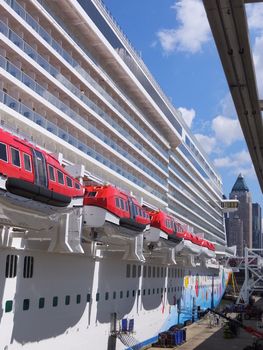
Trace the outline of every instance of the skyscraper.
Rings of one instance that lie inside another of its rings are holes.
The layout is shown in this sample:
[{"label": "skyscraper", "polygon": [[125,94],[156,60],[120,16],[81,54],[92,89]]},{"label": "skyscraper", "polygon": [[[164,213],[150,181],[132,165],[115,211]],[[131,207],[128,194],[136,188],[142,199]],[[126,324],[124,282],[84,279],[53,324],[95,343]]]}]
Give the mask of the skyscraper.
[{"label": "skyscraper", "polygon": [[252,228],[253,244],[253,248],[262,248],[262,244],[261,227],[261,208],[259,204],[257,203],[253,203],[252,206]]},{"label": "skyscraper", "polygon": [[237,245],[237,254],[241,256],[243,255],[245,246],[252,248],[252,201],[251,194],[248,187],[245,182],[244,177],[240,173],[235,183],[229,196],[230,199],[235,199],[235,198],[239,200],[239,207],[237,211],[229,214],[229,218],[227,228],[227,235],[228,245]]}]

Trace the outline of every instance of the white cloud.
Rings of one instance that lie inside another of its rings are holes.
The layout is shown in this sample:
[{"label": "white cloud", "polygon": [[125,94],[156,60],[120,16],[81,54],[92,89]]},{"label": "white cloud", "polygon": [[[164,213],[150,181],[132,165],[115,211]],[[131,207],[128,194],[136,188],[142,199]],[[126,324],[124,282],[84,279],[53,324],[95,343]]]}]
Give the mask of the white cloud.
[{"label": "white cloud", "polygon": [[182,51],[192,53],[196,53],[201,51],[203,45],[210,40],[210,29],[203,4],[201,0],[180,0],[175,2],[171,8],[176,12],[176,19],[179,24],[177,28],[171,29],[163,29],[158,32],[157,36],[165,53],[169,53],[175,51]]},{"label": "white cloud", "polygon": [[236,119],[231,119],[221,115],[219,115],[212,120],[212,130],[214,131],[216,139],[217,139],[219,143],[222,143],[228,146],[235,142],[236,141],[243,139],[243,136],[241,128],[238,120]]},{"label": "white cloud", "polygon": [[219,104],[221,108],[222,112],[222,115],[233,118],[236,118],[237,113],[233,102],[232,96],[231,95],[229,91],[220,101]]},{"label": "white cloud", "polygon": [[255,66],[256,76],[258,88],[260,96],[261,98],[263,94],[263,35],[260,36],[256,37],[255,42],[253,49],[254,62]]},{"label": "white cloud", "polygon": [[262,30],[263,28],[263,8],[262,4],[249,4],[245,6],[247,7],[246,8],[248,23],[250,29]]},{"label": "white cloud", "polygon": [[211,137],[206,135],[200,134],[195,134],[195,136],[201,145],[204,150],[207,154],[211,154],[215,149],[216,143],[216,139],[213,137]]},{"label": "white cloud", "polygon": [[249,153],[245,150],[240,151],[240,152],[229,155],[225,157],[219,158],[214,159],[214,164],[217,168],[224,169],[228,169],[229,173],[235,175],[239,175],[237,174],[241,173],[245,176],[254,178],[255,177],[256,177],[255,173]]},{"label": "white cloud", "polygon": [[179,107],[178,110],[181,112],[182,116],[182,117],[186,123],[189,128],[191,128],[194,117],[195,119],[196,113],[194,109],[187,109],[183,107]]}]

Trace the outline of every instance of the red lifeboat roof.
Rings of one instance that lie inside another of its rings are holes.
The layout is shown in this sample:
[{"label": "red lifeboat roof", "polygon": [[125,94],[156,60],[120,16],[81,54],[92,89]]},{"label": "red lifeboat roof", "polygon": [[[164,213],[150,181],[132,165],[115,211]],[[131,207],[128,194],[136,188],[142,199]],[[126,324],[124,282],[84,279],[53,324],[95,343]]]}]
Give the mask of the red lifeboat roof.
[{"label": "red lifeboat roof", "polygon": [[159,229],[164,232],[168,235],[173,235],[176,233],[176,229],[175,222],[174,218],[163,211],[160,210],[158,211],[149,212],[151,219],[151,227],[155,227],[155,228]]}]

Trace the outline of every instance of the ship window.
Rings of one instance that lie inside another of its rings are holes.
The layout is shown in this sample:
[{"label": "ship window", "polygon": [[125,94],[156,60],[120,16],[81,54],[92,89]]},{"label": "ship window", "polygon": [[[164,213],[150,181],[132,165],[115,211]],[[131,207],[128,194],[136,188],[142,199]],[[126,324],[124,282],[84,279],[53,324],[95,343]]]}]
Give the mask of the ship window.
[{"label": "ship window", "polygon": [[157,288],[157,294],[159,294],[159,288]]},{"label": "ship window", "polygon": [[124,298],[123,297],[123,291],[120,291],[120,299]]},{"label": "ship window", "polygon": [[57,170],[58,180],[58,181],[60,184],[64,184],[64,175],[61,171]]},{"label": "ship window", "polygon": [[148,278],[152,277],[151,276],[151,266],[148,266]]},{"label": "ship window", "polygon": [[170,293],[170,287],[168,287],[168,293]]},{"label": "ship window", "polygon": [[138,296],[140,296],[141,292],[139,288],[138,292]]},{"label": "ship window", "polygon": [[155,265],[152,270],[153,274],[153,278],[155,278]]},{"label": "ship window", "polygon": [[11,148],[12,164],[18,167],[20,167],[20,155],[18,150],[14,148],[11,147]]},{"label": "ship window", "polygon": [[11,278],[16,277],[17,273],[17,265],[18,257],[15,255],[7,255],[6,259],[6,263],[5,276],[7,278]]},{"label": "ship window", "polygon": [[144,288],[143,290],[143,295],[147,294],[146,293],[146,290]]},{"label": "ship window", "polygon": [[33,274],[33,270],[34,258],[31,256],[25,256],[24,258],[23,275],[24,278],[32,278]]},{"label": "ship window", "polygon": [[127,298],[129,298],[129,290],[127,290],[126,295]]},{"label": "ship window", "polygon": [[130,276],[130,264],[127,264],[126,267],[126,277],[129,278]]},{"label": "ship window", "polygon": [[153,294],[155,294],[155,289],[153,287]]},{"label": "ship window", "polygon": [[163,277],[163,267],[161,267],[161,277]]},{"label": "ship window", "polygon": [[56,296],[53,297],[52,306],[55,307],[58,305],[58,297]]},{"label": "ship window", "polygon": [[5,144],[1,143],[0,144],[0,159],[6,162],[8,161],[7,154],[7,146]]},{"label": "ship window", "polygon": [[113,299],[116,299],[116,291],[114,291],[113,294]]},{"label": "ship window", "polygon": [[31,172],[32,172],[31,161],[31,159],[29,155],[24,153],[24,167],[26,171]]},{"label": "ship window", "polygon": [[135,290],[132,291],[132,296],[135,297]]},{"label": "ship window", "polygon": [[88,192],[87,196],[88,194],[88,197],[95,197],[97,193],[96,191],[91,191],[93,192]]},{"label": "ship window", "polygon": [[175,269],[175,279],[177,276],[177,269]]},{"label": "ship window", "polygon": [[96,300],[98,303],[100,296],[100,295],[97,291],[96,296]]},{"label": "ship window", "polygon": [[69,305],[70,303],[70,296],[68,295],[66,295],[65,300],[65,305]]},{"label": "ship window", "polygon": [[145,278],[147,274],[147,266],[143,266],[143,277]]},{"label": "ship window", "polygon": [[82,295],[78,294],[76,296],[76,303],[79,304],[80,304],[81,300],[81,296]]},{"label": "ship window", "polygon": [[136,272],[137,268],[136,265],[133,265],[132,268],[132,277],[135,278],[136,276]]},{"label": "ship window", "polygon": [[105,294],[105,300],[108,300],[109,298],[109,293],[107,291]]},{"label": "ship window", "polygon": [[13,301],[12,300],[8,300],[7,302],[6,300],[5,307],[5,312],[7,313],[12,311],[13,305]]},{"label": "ship window", "polygon": [[90,301],[91,296],[88,292],[87,297],[87,303],[91,302]]},{"label": "ship window", "polygon": [[45,308],[44,307],[45,303],[45,299],[46,298],[43,297],[39,298],[39,309]]},{"label": "ship window", "polygon": [[23,311],[29,310],[30,302],[30,300],[28,299],[24,299],[23,302]]},{"label": "ship window", "polygon": [[123,199],[120,199],[120,205],[122,210],[125,210],[125,208]]},{"label": "ship window", "polygon": [[119,198],[115,198],[115,204],[117,208],[120,208],[120,205]]},{"label": "ship window", "polygon": [[141,277],[141,265],[138,265],[138,277]]},{"label": "ship window", "polygon": [[48,167],[49,175],[49,180],[54,181],[55,181],[55,175],[54,168],[53,167],[49,165]]},{"label": "ship window", "polygon": [[157,278],[161,277],[160,276],[160,269],[158,265],[157,270]]},{"label": "ship window", "polygon": [[80,184],[76,182],[75,183],[75,187],[76,189],[80,189]]},{"label": "ship window", "polygon": [[151,293],[151,290],[149,288],[148,290],[148,295],[152,294]]},{"label": "ship window", "polygon": [[67,176],[66,179],[67,186],[72,188],[73,187],[73,183],[71,178]]},{"label": "ship window", "polygon": [[161,294],[163,294],[163,288],[161,288]]}]

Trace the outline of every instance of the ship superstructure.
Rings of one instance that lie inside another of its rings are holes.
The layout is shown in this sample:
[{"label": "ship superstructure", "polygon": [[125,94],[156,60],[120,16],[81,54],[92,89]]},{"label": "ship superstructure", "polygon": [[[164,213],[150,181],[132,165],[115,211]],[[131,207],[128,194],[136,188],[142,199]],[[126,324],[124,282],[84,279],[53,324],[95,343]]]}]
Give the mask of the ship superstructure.
[{"label": "ship superstructure", "polygon": [[[212,245],[224,255],[226,249],[224,219],[221,206],[222,184],[220,177],[179,113],[164,94],[137,53],[99,0],[58,1],[44,0],[0,0],[0,113],[1,127],[25,138],[50,153],[54,153],[71,175],[90,186],[110,183],[133,196],[138,204],[150,211],[163,210],[183,224],[191,234],[197,234]],[[5,253],[0,256],[5,270],[6,283],[2,288],[3,310],[1,326],[8,328],[2,345],[15,349],[24,344],[29,348],[55,348],[82,349],[95,339],[102,339],[92,349],[119,349],[152,341],[159,330],[195,316],[196,306],[208,307],[219,302],[225,287],[228,275],[215,259],[207,244],[205,260],[200,258],[200,253],[179,255],[171,242],[153,243],[143,231],[130,238],[128,234],[119,240],[119,233],[106,234],[108,240],[99,240],[95,228],[78,219],[86,213],[78,208],[72,215],[63,211],[64,221],[56,217],[55,229],[40,231],[32,224],[29,229],[17,222],[17,228],[3,227],[1,243]],[[23,321],[25,316],[35,333],[31,334]],[[150,324],[145,334],[142,328],[145,322]],[[81,235],[81,225],[86,233]],[[34,324],[34,318],[38,319],[39,324]],[[18,329],[21,320],[24,325]]]}]

